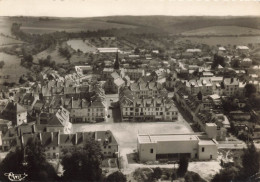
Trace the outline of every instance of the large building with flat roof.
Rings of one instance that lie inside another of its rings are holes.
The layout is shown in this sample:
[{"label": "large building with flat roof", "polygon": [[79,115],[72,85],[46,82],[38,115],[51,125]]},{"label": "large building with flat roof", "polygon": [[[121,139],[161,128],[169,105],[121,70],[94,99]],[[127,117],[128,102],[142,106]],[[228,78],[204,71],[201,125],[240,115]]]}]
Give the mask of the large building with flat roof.
[{"label": "large building with flat roof", "polygon": [[193,159],[205,160],[216,159],[217,157],[217,148],[218,143],[214,139],[210,139],[204,136],[201,136],[195,133],[191,133],[187,134],[139,134],[137,138],[137,144],[139,159],[142,162],[162,160],[161,159],[175,160],[183,156]]}]

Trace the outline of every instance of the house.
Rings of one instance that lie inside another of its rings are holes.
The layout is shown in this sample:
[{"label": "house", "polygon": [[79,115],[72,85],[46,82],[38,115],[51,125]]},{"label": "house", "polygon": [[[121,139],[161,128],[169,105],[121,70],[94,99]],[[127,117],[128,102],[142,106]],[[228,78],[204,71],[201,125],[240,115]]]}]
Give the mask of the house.
[{"label": "house", "polygon": [[162,95],[166,95],[167,93],[166,89],[164,88],[162,84],[153,81],[149,82],[143,82],[131,83],[128,88],[133,94],[135,98],[140,98],[148,96],[151,97],[156,97]]},{"label": "house", "polygon": [[124,121],[175,121],[178,117],[178,111],[175,105],[174,104],[173,100],[168,98],[167,95],[165,97],[161,96],[153,97],[149,94],[139,98],[134,96],[134,95],[129,89],[125,88],[126,89],[121,90],[119,96],[119,100],[122,119]]},{"label": "house", "polygon": [[239,110],[235,111],[231,111],[229,114],[232,119],[237,120],[245,120],[247,121],[251,119],[251,114],[248,112],[243,111]]},{"label": "house", "polygon": [[115,71],[110,74],[110,75],[107,79],[104,85],[104,89],[106,92],[107,93],[118,93],[121,87],[122,87],[128,84],[129,79],[125,78],[125,75],[123,71]]},{"label": "house", "polygon": [[34,123],[26,124],[28,123],[24,124],[8,129],[5,133],[2,133],[2,149],[3,151],[7,151],[11,149],[11,148],[16,146],[20,146],[21,143],[20,142],[21,136],[24,134],[31,134],[36,132],[37,130],[37,129]]},{"label": "house", "polygon": [[105,41],[112,40],[116,40],[116,37],[100,37],[101,40]]},{"label": "house", "polygon": [[185,87],[188,92],[192,95],[196,95],[200,92],[204,95],[211,95],[213,92],[213,86],[210,80],[208,79],[203,79],[199,80],[194,80],[186,81]]},{"label": "house", "polygon": [[218,54],[221,55],[225,55],[227,51],[226,50],[224,47],[219,47],[218,50]]},{"label": "house", "polygon": [[79,132],[72,134],[63,134],[59,132],[44,132],[28,133],[24,133],[21,135],[21,139],[20,141],[22,146],[25,146],[28,142],[30,138],[37,138],[41,143],[45,150],[46,157],[49,159],[54,159],[61,158],[67,152],[72,150],[76,147],[79,149],[84,147],[85,145],[86,140],[91,139],[95,140],[96,141],[100,144],[102,154],[107,158],[118,157],[119,145],[113,134],[110,130],[105,131],[85,132]]},{"label": "house", "polygon": [[122,52],[118,49],[120,48],[97,48],[99,54],[100,53],[113,53]]},{"label": "house", "polygon": [[237,46],[236,49],[238,52],[239,53],[248,53],[249,52],[249,48],[246,46]]},{"label": "house", "polygon": [[59,142],[60,144],[59,136],[59,132],[39,132],[41,133],[37,133],[23,134],[21,137],[21,144],[22,146],[26,146],[30,140],[30,139],[37,138],[41,143],[45,150],[44,151],[45,154],[47,159],[58,159],[59,157],[60,150],[59,149]]},{"label": "house", "polygon": [[60,156],[62,156],[66,151],[70,151],[73,147],[77,146],[78,147],[84,147],[85,143],[87,139],[94,139],[94,140],[99,142],[101,147],[102,154],[106,157],[118,157],[119,145],[113,134],[110,130],[105,131],[85,132],[78,132],[74,134],[60,134]]},{"label": "house", "polygon": [[246,68],[250,68],[248,67],[252,66],[252,60],[249,58],[245,58],[240,62],[240,66]]},{"label": "house", "polygon": [[67,133],[71,133],[72,128],[72,124],[70,122],[70,112],[66,109],[61,106],[60,107],[57,112],[53,114],[51,113],[41,113],[37,118],[37,124],[41,125],[45,127],[47,132],[56,132]]},{"label": "house", "polygon": [[225,78],[223,82],[224,88],[223,94],[227,96],[233,96],[239,93],[239,80],[236,78]]},{"label": "house", "polygon": [[93,67],[89,65],[85,66],[75,66],[75,71],[78,73],[76,74],[83,75],[84,75],[92,71]]},{"label": "house", "polygon": [[37,101],[38,99],[39,101],[39,95],[37,94],[30,93],[26,93],[20,98],[19,99],[18,103],[28,111],[31,111],[34,105]]},{"label": "house", "polygon": [[137,80],[143,76],[145,75],[145,73],[144,69],[140,69],[140,68],[138,69],[124,69],[125,75],[129,76],[130,80]]},{"label": "house", "polygon": [[27,123],[27,110],[18,103],[13,102],[15,101],[10,101],[6,106],[2,112],[1,114],[1,118],[4,119],[12,121],[12,124],[16,126],[20,125],[24,123]]},{"label": "house", "polygon": [[9,129],[12,127],[12,122],[8,120],[0,119],[0,132],[1,130],[2,134],[5,134],[8,130]]},{"label": "house", "polygon": [[139,159],[141,162],[165,160],[177,160],[183,156],[193,159],[206,160],[217,159],[218,143],[214,139],[204,138],[194,133],[188,134],[138,134],[137,139],[137,147]]}]

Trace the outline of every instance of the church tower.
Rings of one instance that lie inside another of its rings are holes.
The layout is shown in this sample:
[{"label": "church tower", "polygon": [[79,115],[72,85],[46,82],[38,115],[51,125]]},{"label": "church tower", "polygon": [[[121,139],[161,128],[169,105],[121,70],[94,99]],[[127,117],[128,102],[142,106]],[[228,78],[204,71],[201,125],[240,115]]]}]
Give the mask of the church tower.
[{"label": "church tower", "polygon": [[114,70],[119,70],[120,67],[118,55],[118,51],[117,49],[116,55],[116,59],[114,65]]}]

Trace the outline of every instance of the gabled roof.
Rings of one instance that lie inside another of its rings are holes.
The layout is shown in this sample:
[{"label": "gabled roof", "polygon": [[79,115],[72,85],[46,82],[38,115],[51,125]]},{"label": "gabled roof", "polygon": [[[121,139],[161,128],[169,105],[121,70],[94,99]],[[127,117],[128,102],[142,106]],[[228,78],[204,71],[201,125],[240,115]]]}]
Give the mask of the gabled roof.
[{"label": "gabled roof", "polygon": [[27,110],[19,104],[12,101],[8,103],[3,111],[4,113],[5,111],[9,112],[20,113],[28,111]]}]

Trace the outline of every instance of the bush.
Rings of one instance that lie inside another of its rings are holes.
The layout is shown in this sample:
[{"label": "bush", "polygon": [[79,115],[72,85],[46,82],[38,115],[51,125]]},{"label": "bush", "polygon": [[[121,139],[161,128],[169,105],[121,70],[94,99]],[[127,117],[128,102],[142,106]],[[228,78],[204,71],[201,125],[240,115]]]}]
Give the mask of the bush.
[{"label": "bush", "polygon": [[188,167],[188,162],[189,162],[187,157],[181,157],[179,161],[179,167],[177,171],[177,173],[179,177],[183,177],[187,171]]},{"label": "bush", "polygon": [[158,167],[154,169],[152,177],[156,179],[160,179],[161,178],[162,172],[161,168]]},{"label": "bush", "polygon": [[171,176],[172,181],[173,180],[176,180],[178,178],[177,175],[176,171],[174,170]]},{"label": "bush", "polygon": [[121,172],[117,171],[111,174],[107,177],[106,182],[126,182],[126,176]]}]

